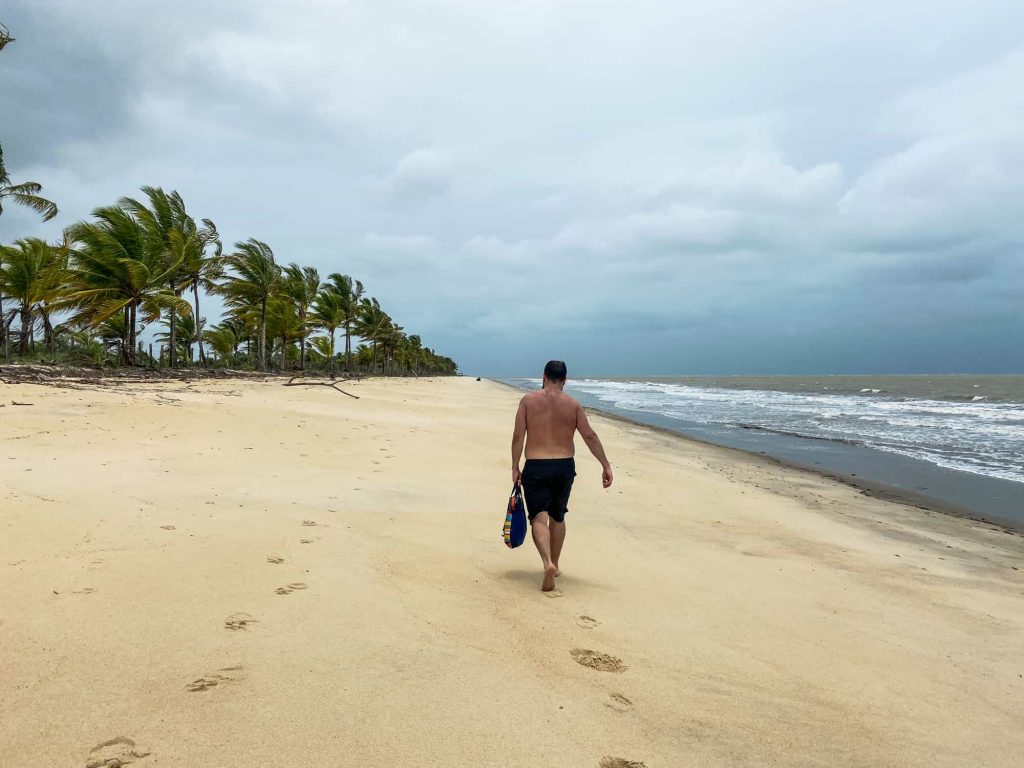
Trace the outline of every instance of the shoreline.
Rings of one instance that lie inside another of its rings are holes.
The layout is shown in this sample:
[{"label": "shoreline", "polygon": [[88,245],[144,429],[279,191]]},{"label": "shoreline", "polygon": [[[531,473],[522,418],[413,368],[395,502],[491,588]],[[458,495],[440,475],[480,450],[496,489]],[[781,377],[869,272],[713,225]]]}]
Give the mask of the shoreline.
[{"label": "shoreline", "polygon": [[[987,516],[978,510],[911,489],[842,472],[761,451],[750,450],[720,443],[669,427],[643,421],[638,418],[615,412],[603,407],[585,404],[588,410],[601,414],[607,418],[647,429],[683,440],[729,452],[750,461],[762,461],[767,464],[799,471],[838,482],[855,489],[869,497],[925,511],[937,513],[988,525],[995,529],[1020,537],[1024,537],[1024,520],[1020,521]],[[933,471],[951,476],[956,474],[967,475],[966,481],[976,480],[970,474],[935,466]],[[487,380],[518,392],[529,391],[502,380],[485,378]],[[820,440],[824,442],[835,442],[820,438],[797,436],[801,440]],[[862,449],[878,453],[882,452],[859,445]]]}]

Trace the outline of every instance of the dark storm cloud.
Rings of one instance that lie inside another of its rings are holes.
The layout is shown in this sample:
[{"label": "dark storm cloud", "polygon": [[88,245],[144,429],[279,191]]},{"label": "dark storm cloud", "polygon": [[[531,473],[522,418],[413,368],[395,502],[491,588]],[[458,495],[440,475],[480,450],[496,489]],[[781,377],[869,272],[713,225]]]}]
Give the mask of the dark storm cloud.
[{"label": "dark storm cloud", "polygon": [[69,141],[97,139],[121,128],[129,116],[133,73],[107,56],[83,35],[69,35],[48,25],[44,15],[16,4],[3,13],[2,21],[16,39],[0,55],[0,137],[10,165],[19,167],[52,160],[54,151]]}]

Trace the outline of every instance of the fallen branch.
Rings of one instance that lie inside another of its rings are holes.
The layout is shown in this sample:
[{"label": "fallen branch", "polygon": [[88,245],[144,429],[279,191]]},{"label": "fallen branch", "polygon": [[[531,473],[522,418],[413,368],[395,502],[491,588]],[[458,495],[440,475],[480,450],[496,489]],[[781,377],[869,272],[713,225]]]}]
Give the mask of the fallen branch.
[{"label": "fallen branch", "polygon": [[[337,381],[296,381],[297,376],[286,382],[284,386],[326,386],[331,388],[354,399],[359,399],[359,397],[340,388]],[[350,380],[345,378],[343,381]]]}]

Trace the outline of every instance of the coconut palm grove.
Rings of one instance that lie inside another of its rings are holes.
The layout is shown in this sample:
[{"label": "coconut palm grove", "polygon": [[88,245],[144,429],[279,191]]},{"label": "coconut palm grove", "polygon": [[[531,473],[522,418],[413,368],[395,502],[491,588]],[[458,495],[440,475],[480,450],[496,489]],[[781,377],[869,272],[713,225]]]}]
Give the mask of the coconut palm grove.
[{"label": "coconut palm grove", "polygon": [[[419,336],[404,332],[356,278],[336,272],[323,278],[314,267],[279,263],[270,245],[252,237],[225,250],[212,220],[193,218],[179,193],[146,186],[139,197],[124,197],[115,204],[94,209],[90,219],[67,226],[59,243],[28,237],[0,247],[0,350],[8,362],[14,356],[26,360],[174,368],[193,366],[260,370],[300,370],[393,375],[456,375],[457,363],[424,346]],[[5,201],[27,206],[49,220],[57,214],[57,205],[41,196],[42,187],[36,182],[13,183],[6,172],[0,150],[0,214]],[[209,324],[202,313],[201,297],[220,296],[225,310],[220,322]],[[155,325],[153,331],[144,342],[143,330]]]}]

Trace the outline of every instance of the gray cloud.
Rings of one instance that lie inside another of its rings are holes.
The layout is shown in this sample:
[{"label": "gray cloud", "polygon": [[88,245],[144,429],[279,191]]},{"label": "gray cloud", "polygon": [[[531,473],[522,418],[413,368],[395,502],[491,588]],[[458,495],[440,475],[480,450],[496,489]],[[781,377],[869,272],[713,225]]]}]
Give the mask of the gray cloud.
[{"label": "gray cloud", "polygon": [[158,4],[16,2],[3,19],[18,40],[0,55],[0,133],[14,177],[38,179],[63,208],[58,220],[44,226],[18,210],[4,212],[0,236],[45,235],[146,183],[179,189],[197,214],[212,217],[228,241],[254,236],[270,241],[281,259],[358,275],[399,321],[476,373],[526,373],[551,356],[569,359],[575,371],[595,373],[1024,370],[1024,317],[1024,221],[1024,50],[1015,31],[1024,28],[1024,6],[993,0],[982,11],[965,0],[857,3],[841,8],[804,0],[687,4],[653,0],[603,7],[535,2],[251,2]]}]

